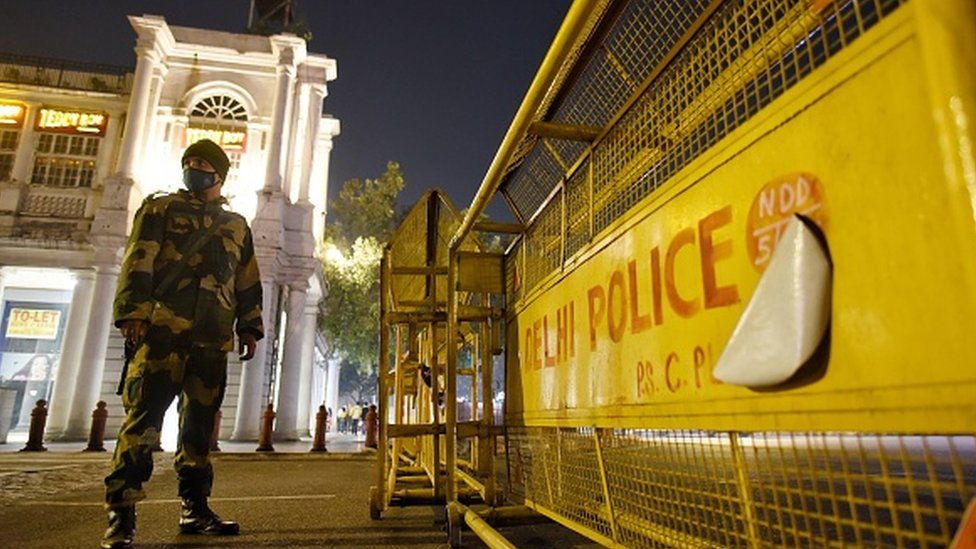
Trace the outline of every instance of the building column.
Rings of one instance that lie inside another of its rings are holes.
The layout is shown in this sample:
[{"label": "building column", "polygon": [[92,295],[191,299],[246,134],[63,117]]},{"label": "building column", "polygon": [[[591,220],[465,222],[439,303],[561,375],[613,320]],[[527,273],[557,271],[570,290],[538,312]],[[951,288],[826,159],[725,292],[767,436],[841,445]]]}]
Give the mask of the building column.
[{"label": "building column", "polygon": [[[99,147],[96,159],[96,172],[93,187],[105,187],[107,179],[114,175],[116,167],[115,147],[103,145]],[[124,129],[124,111],[111,111],[102,143],[104,144],[120,142]],[[89,195],[86,207],[85,217],[92,217],[99,206],[99,202],[94,195]]]},{"label": "building column", "polygon": [[303,154],[308,122],[307,118],[309,97],[308,87],[299,79],[293,90],[293,97],[289,111],[285,114],[291,126],[288,138],[284,145],[286,162],[284,169],[284,181],[283,190],[292,202],[298,202],[301,185],[302,169],[304,161]]},{"label": "building column", "polygon": [[230,439],[236,441],[256,441],[258,438],[262,413],[266,404],[263,399],[263,386],[265,379],[265,372],[275,334],[273,307],[274,308],[277,286],[272,276],[262,277],[262,290],[263,294],[262,307],[265,335],[258,343],[253,358],[242,364],[242,369],[234,429]]},{"label": "building column", "polygon": [[318,405],[317,399],[313,399],[314,393],[313,375],[315,346],[315,340],[317,331],[318,297],[309,291],[306,302],[302,319],[303,327],[301,346],[301,368],[300,373],[297,417],[298,435],[302,437],[310,435],[311,419],[311,410]]},{"label": "building column", "polygon": [[64,338],[50,404],[45,436],[48,440],[57,441],[64,437],[71,409],[73,397],[76,392],[76,387],[90,314],[95,280],[95,271],[88,269],[78,269],[74,273],[77,280],[73,293],[64,334]]},{"label": "building column", "polygon": [[36,112],[40,107],[40,103],[25,103],[27,106],[24,122],[20,130],[20,134],[14,164],[11,173],[11,179],[20,183],[28,183],[31,178],[31,173],[33,166],[32,160],[34,151],[34,124],[32,120],[36,119]]},{"label": "building column", "polygon": [[96,268],[92,293],[92,300],[86,333],[84,338],[83,351],[77,375],[77,381],[68,419],[62,440],[86,440],[90,429],[91,413],[100,395],[108,340],[112,324],[113,300],[120,268],[117,262],[99,263]]},{"label": "building column", "polygon": [[287,37],[272,37],[272,44],[278,59],[274,104],[266,149],[267,153],[263,187],[257,194],[257,212],[251,226],[256,250],[260,248],[277,251],[283,247],[284,228],[283,223],[285,204],[282,188],[284,171],[282,163],[286,141],[284,133],[290,131],[290,122],[288,115],[296,69],[295,64],[296,46],[290,43]]},{"label": "building column", "polygon": [[[189,124],[189,118],[185,110],[181,109],[174,109],[173,114],[171,131],[170,136],[170,156],[180,158],[185,147],[190,143],[184,143],[187,129]],[[250,141],[250,134],[248,138]]]},{"label": "building column", "polygon": [[295,440],[299,439],[298,414],[302,368],[302,347],[305,329],[305,309],[307,294],[307,283],[291,285],[288,294],[286,323],[284,337],[284,344],[279,386],[277,420],[275,427],[275,440]]},{"label": "building column", "polygon": [[[158,181],[160,174],[154,173],[159,165],[160,149],[157,144],[161,139],[161,133],[157,127],[159,103],[168,68],[164,63],[157,63],[153,68],[149,98],[146,111],[145,120],[142,131],[141,144],[137,154],[139,161],[140,171],[138,179],[143,187],[147,184],[147,176],[154,177]],[[148,194],[147,190],[143,188],[143,194]],[[160,138],[158,142],[156,138]]]},{"label": "building column", "polygon": [[308,198],[314,206],[314,215],[312,223],[313,236],[316,242],[322,242],[324,236],[327,207],[327,200],[330,157],[333,144],[331,134],[319,135],[316,139],[315,150],[312,160],[312,165],[308,190],[309,194]]},{"label": "building column", "polygon": [[323,107],[323,102],[327,93],[326,84],[310,84],[307,109],[307,129],[303,145],[300,184],[298,197],[299,201],[310,201],[310,186],[316,154],[318,147],[318,137]]},{"label": "building column", "polygon": [[339,406],[338,407],[339,387],[339,373],[340,361],[336,358],[332,358],[327,360],[328,368],[328,372],[326,388],[326,406],[333,411],[333,420],[329,431],[333,433],[338,433],[338,422],[337,417]]},{"label": "building column", "polygon": [[152,84],[153,76],[159,71],[160,56],[155,47],[154,41],[140,39],[136,46],[137,61],[127,113],[126,127],[119,153],[118,168],[117,172],[126,177],[133,178],[139,161],[140,143],[145,133],[152,96]]},{"label": "building column", "polygon": [[[260,176],[266,165],[266,159],[259,145],[262,141],[264,132],[266,128],[252,121],[248,121],[246,128],[246,141],[248,150],[244,155],[242,159],[241,172],[242,176],[249,173],[258,174],[256,179],[260,180]],[[263,185],[258,185],[257,189],[259,192]]]},{"label": "building column", "polygon": [[273,112],[267,149],[268,153],[265,176],[265,190],[276,194],[282,190],[283,173],[282,164],[283,147],[285,143],[285,132],[289,130],[287,115],[291,101],[293,84],[296,72],[294,47],[282,47],[278,53],[278,60]]}]

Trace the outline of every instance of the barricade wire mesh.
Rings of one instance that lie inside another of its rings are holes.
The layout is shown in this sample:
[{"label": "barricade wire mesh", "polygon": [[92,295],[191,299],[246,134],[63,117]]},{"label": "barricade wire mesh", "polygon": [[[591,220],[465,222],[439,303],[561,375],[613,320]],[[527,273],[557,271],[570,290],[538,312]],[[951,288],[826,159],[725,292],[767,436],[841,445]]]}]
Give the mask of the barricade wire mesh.
[{"label": "barricade wire mesh", "polygon": [[567,184],[565,189],[566,197],[566,247],[565,254],[567,258],[571,256],[577,251],[583,248],[591,240],[590,225],[589,194],[589,175],[588,164],[577,170]]},{"label": "barricade wire mesh", "polygon": [[524,275],[519,264],[522,259],[523,244],[524,240],[520,240],[509,252],[504,259],[506,297],[509,302],[516,302],[521,296],[521,289],[524,284]]},{"label": "barricade wire mesh", "polygon": [[[730,0],[719,7],[601,140],[579,171],[592,169],[592,194],[570,197],[575,208],[592,208],[592,237],[610,225],[692,161],[908,0],[838,0],[817,11],[808,0]],[[554,115],[553,122],[603,127],[623,107],[632,90],[626,82],[642,82],[704,10],[705,0],[686,2],[632,2],[623,12]],[[543,202],[567,174],[539,139],[521,165],[511,172],[504,185],[520,214],[528,218],[540,208],[551,211],[560,208],[559,199]],[[568,166],[573,165],[586,148],[549,140]],[[567,222],[567,250],[581,250],[579,226]],[[546,272],[533,272],[523,290],[529,290],[560,264],[545,263]],[[532,243],[532,238],[551,238],[549,231],[530,231],[526,237],[528,249],[537,249],[549,243]],[[536,223],[547,217],[541,211]]]},{"label": "barricade wire mesh", "polygon": [[[629,3],[610,31],[604,43],[587,62],[576,82],[568,91],[551,119],[557,123],[587,126],[600,128],[606,126],[690,25],[707,4],[707,0],[692,0],[681,2],[660,2],[652,0],[640,0]],[[521,214],[528,217],[542,204],[534,202],[528,197],[536,195],[547,196],[561,178],[561,172],[554,177],[532,178],[516,175],[506,184]],[[563,142],[556,147],[571,164],[587,149],[584,143]],[[528,169],[538,160],[530,153],[519,170]],[[542,148],[541,143],[533,143],[534,151]]]},{"label": "barricade wire mesh", "polygon": [[527,235],[525,253],[525,285],[530,288],[536,285],[540,280],[558,267],[562,262],[562,249],[561,210],[560,205],[562,201],[556,200],[555,207],[544,210],[528,230]]},{"label": "barricade wire mesh", "polygon": [[[752,537],[759,546],[941,547],[948,544],[961,520],[967,502],[976,495],[976,436],[923,436],[838,433],[736,433],[701,431],[605,429],[538,427],[508,428],[509,494],[517,500],[527,499],[610,539],[615,521],[619,544],[636,547],[732,547],[749,545]],[[606,473],[611,501],[606,505],[599,475]],[[605,468],[602,474],[595,449],[599,440]]]},{"label": "barricade wire mesh", "polygon": [[514,202],[519,205],[520,213],[526,216],[532,215],[545,201],[551,191],[563,175],[564,170],[545,147],[540,140],[523,165],[513,176],[513,184],[509,186],[509,192]]}]

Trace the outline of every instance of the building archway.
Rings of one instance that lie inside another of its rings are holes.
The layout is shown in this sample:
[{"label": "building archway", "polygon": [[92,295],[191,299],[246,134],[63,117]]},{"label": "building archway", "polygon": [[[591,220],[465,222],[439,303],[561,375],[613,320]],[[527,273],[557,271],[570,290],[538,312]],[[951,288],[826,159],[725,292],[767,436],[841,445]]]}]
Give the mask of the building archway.
[{"label": "building archway", "polygon": [[247,128],[248,116],[246,108],[237,100],[227,95],[210,95],[201,98],[187,110],[189,112],[185,146],[203,139],[210,139],[222,147],[230,159],[230,167],[225,184],[236,183],[242,158],[247,150]]}]

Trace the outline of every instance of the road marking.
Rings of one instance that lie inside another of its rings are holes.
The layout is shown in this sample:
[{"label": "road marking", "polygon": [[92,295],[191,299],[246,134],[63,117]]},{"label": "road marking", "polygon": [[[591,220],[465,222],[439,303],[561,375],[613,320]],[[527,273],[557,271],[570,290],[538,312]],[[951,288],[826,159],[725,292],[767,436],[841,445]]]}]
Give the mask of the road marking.
[{"label": "road marking", "polygon": [[[331,499],[337,496],[334,494],[321,494],[319,495],[299,495],[265,496],[231,497],[217,498],[209,498],[208,502],[240,502],[264,500],[308,500]],[[75,502],[53,501],[26,501],[24,502],[17,502],[18,505],[31,506],[78,507],[95,506],[100,507],[104,505],[102,502]],[[167,504],[180,503],[181,499],[149,499],[140,501],[137,505],[158,504]]]}]

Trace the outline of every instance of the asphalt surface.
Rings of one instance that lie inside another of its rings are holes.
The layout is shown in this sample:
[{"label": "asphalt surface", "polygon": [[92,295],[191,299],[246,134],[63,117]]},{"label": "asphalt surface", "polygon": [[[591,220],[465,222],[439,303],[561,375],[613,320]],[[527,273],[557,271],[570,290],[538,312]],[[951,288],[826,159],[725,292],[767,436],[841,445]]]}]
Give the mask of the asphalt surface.
[{"label": "asphalt surface", "polygon": [[[153,478],[146,486],[148,498],[138,506],[137,547],[150,548],[185,547],[396,547],[437,548],[447,547],[443,524],[443,506],[417,506],[389,509],[380,521],[371,521],[368,510],[369,487],[374,482],[375,466],[373,453],[328,454],[290,453],[265,454],[224,452],[214,457],[215,483],[211,505],[218,514],[241,523],[241,536],[222,538],[180,535],[176,528],[179,510],[175,473],[170,464],[172,454],[157,453]],[[0,458],[0,546],[15,548],[96,548],[106,525],[101,480],[107,470],[109,455],[74,452],[19,453],[2,452]],[[591,542],[555,524],[504,529],[518,547],[595,547]],[[484,547],[474,536],[466,532],[464,547]]]}]

